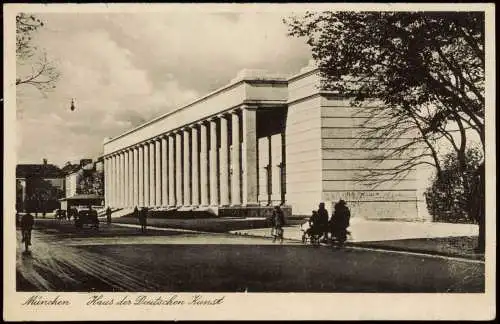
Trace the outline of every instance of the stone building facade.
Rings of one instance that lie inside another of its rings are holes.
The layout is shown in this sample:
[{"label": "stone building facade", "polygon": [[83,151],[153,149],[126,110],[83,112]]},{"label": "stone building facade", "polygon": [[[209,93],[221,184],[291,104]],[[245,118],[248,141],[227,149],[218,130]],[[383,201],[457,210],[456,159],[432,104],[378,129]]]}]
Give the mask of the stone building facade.
[{"label": "stone building facade", "polygon": [[[359,145],[355,139],[359,127],[353,117],[354,111],[347,99],[320,89],[318,70],[312,64],[294,76],[287,78],[268,74],[260,70],[244,70],[229,84],[185,106],[170,112],[113,138],[104,140],[105,196],[106,205],[115,208],[132,208],[137,205],[160,209],[195,210],[208,210],[223,216],[227,210],[238,210],[249,217],[274,205],[289,207],[294,215],[308,215],[323,201],[330,210],[335,200],[344,199],[350,206],[354,217],[371,218],[419,219],[416,181],[409,178],[399,182],[388,182],[375,189],[363,184],[355,173],[371,165],[370,152]],[[391,167],[391,160],[382,167]]]}]

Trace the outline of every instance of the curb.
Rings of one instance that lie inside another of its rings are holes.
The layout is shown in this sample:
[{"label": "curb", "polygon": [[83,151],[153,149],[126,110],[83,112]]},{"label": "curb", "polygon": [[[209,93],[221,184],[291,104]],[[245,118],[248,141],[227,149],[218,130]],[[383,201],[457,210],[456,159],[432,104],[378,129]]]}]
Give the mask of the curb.
[{"label": "curb", "polygon": [[[346,242],[344,246],[346,248],[354,247],[357,248],[366,248],[382,250],[387,251],[404,252],[425,254],[427,255],[434,256],[449,257],[466,259],[476,261],[484,261],[484,255],[478,255],[477,257],[469,255],[465,255],[456,253],[450,253],[421,249],[403,248],[391,246],[387,246],[372,244],[367,244],[359,242]],[[228,233],[239,236],[259,238],[267,238],[271,239],[271,236],[262,235],[248,234],[237,232]],[[302,243],[302,240],[286,238],[285,237],[284,241],[294,242],[298,242]],[[320,246],[331,247],[331,244],[320,243]]]},{"label": "curb", "polygon": [[354,242],[355,243],[346,243],[346,247],[353,246],[351,247],[368,248],[389,251],[405,252],[426,254],[427,255],[447,257],[460,258],[478,261],[484,261],[484,255],[466,255],[455,253],[449,253],[437,251],[432,251],[423,249],[413,248],[404,248],[391,246],[387,246],[372,244],[366,244],[359,242],[358,243]]}]

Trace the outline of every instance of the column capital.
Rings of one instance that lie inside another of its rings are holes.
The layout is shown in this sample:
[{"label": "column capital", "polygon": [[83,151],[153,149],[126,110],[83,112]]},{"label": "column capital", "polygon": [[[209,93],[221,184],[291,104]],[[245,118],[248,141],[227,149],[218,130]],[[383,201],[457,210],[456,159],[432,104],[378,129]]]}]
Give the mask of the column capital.
[{"label": "column capital", "polygon": [[208,120],[206,119],[202,120],[201,120],[197,122],[196,123],[196,124],[202,126],[206,125],[206,124]]},{"label": "column capital", "polygon": [[245,104],[241,105],[241,110],[250,110],[254,111],[258,109],[258,106],[254,104]]},{"label": "column capital", "polygon": [[190,124],[188,127],[191,129],[198,129],[199,124],[197,123],[193,123],[195,124]]},{"label": "column capital", "polygon": [[224,112],[222,112],[217,115],[217,116],[219,119],[226,118],[230,116],[230,112],[226,111]]},{"label": "column capital", "polygon": [[230,114],[239,114],[242,109],[241,107],[236,107],[238,108],[234,108],[229,111]]}]

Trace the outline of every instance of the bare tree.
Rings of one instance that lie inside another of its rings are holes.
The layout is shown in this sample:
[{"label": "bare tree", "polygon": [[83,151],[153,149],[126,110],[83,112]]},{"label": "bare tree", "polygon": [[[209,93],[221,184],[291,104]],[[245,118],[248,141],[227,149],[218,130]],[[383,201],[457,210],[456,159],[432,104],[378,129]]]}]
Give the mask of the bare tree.
[{"label": "bare tree", "polygon": [[43,93],[55,87],[60,75],[52,62],[48,60],[47,55],[44,51],[33,44],[33,37],[35,32],[45,25],[37,16],[21,13],[16,16],[16,47],[17,67],[16,86],[21,86],[28,85],[36,88]]}]

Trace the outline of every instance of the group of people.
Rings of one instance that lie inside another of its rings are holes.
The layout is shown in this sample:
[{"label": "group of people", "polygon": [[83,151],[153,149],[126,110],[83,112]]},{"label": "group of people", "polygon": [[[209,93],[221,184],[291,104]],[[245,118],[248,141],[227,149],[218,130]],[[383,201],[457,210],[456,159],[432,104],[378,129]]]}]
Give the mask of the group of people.
[{"label": "group of people", "polygon": [[[147,228],[147,223],[148,213],[149,211],[147,207],[143,207],[140,209],[136,206],[133,211],[133,215],[138,219],[141,226],[141,232],[146,232]],[[111,208],[107,206],[106,213],[107,223],[111,225],[112,217],[111,219],[112,212]]]},{"label": "group of people", "polygon": [[330,232],[332,241],[340,246],[343,246],[349,233],[347,229],[350,224],[350,211],[345,201],[341,199],[334,206],[332,216],[329,220],[328,212],[325,207],[325,203],[320,203],[318,210],[313,211],[309,222],[310,228],[304,233],[310,236],[315,235],[321,237],[324,243],[328,240]]}]

